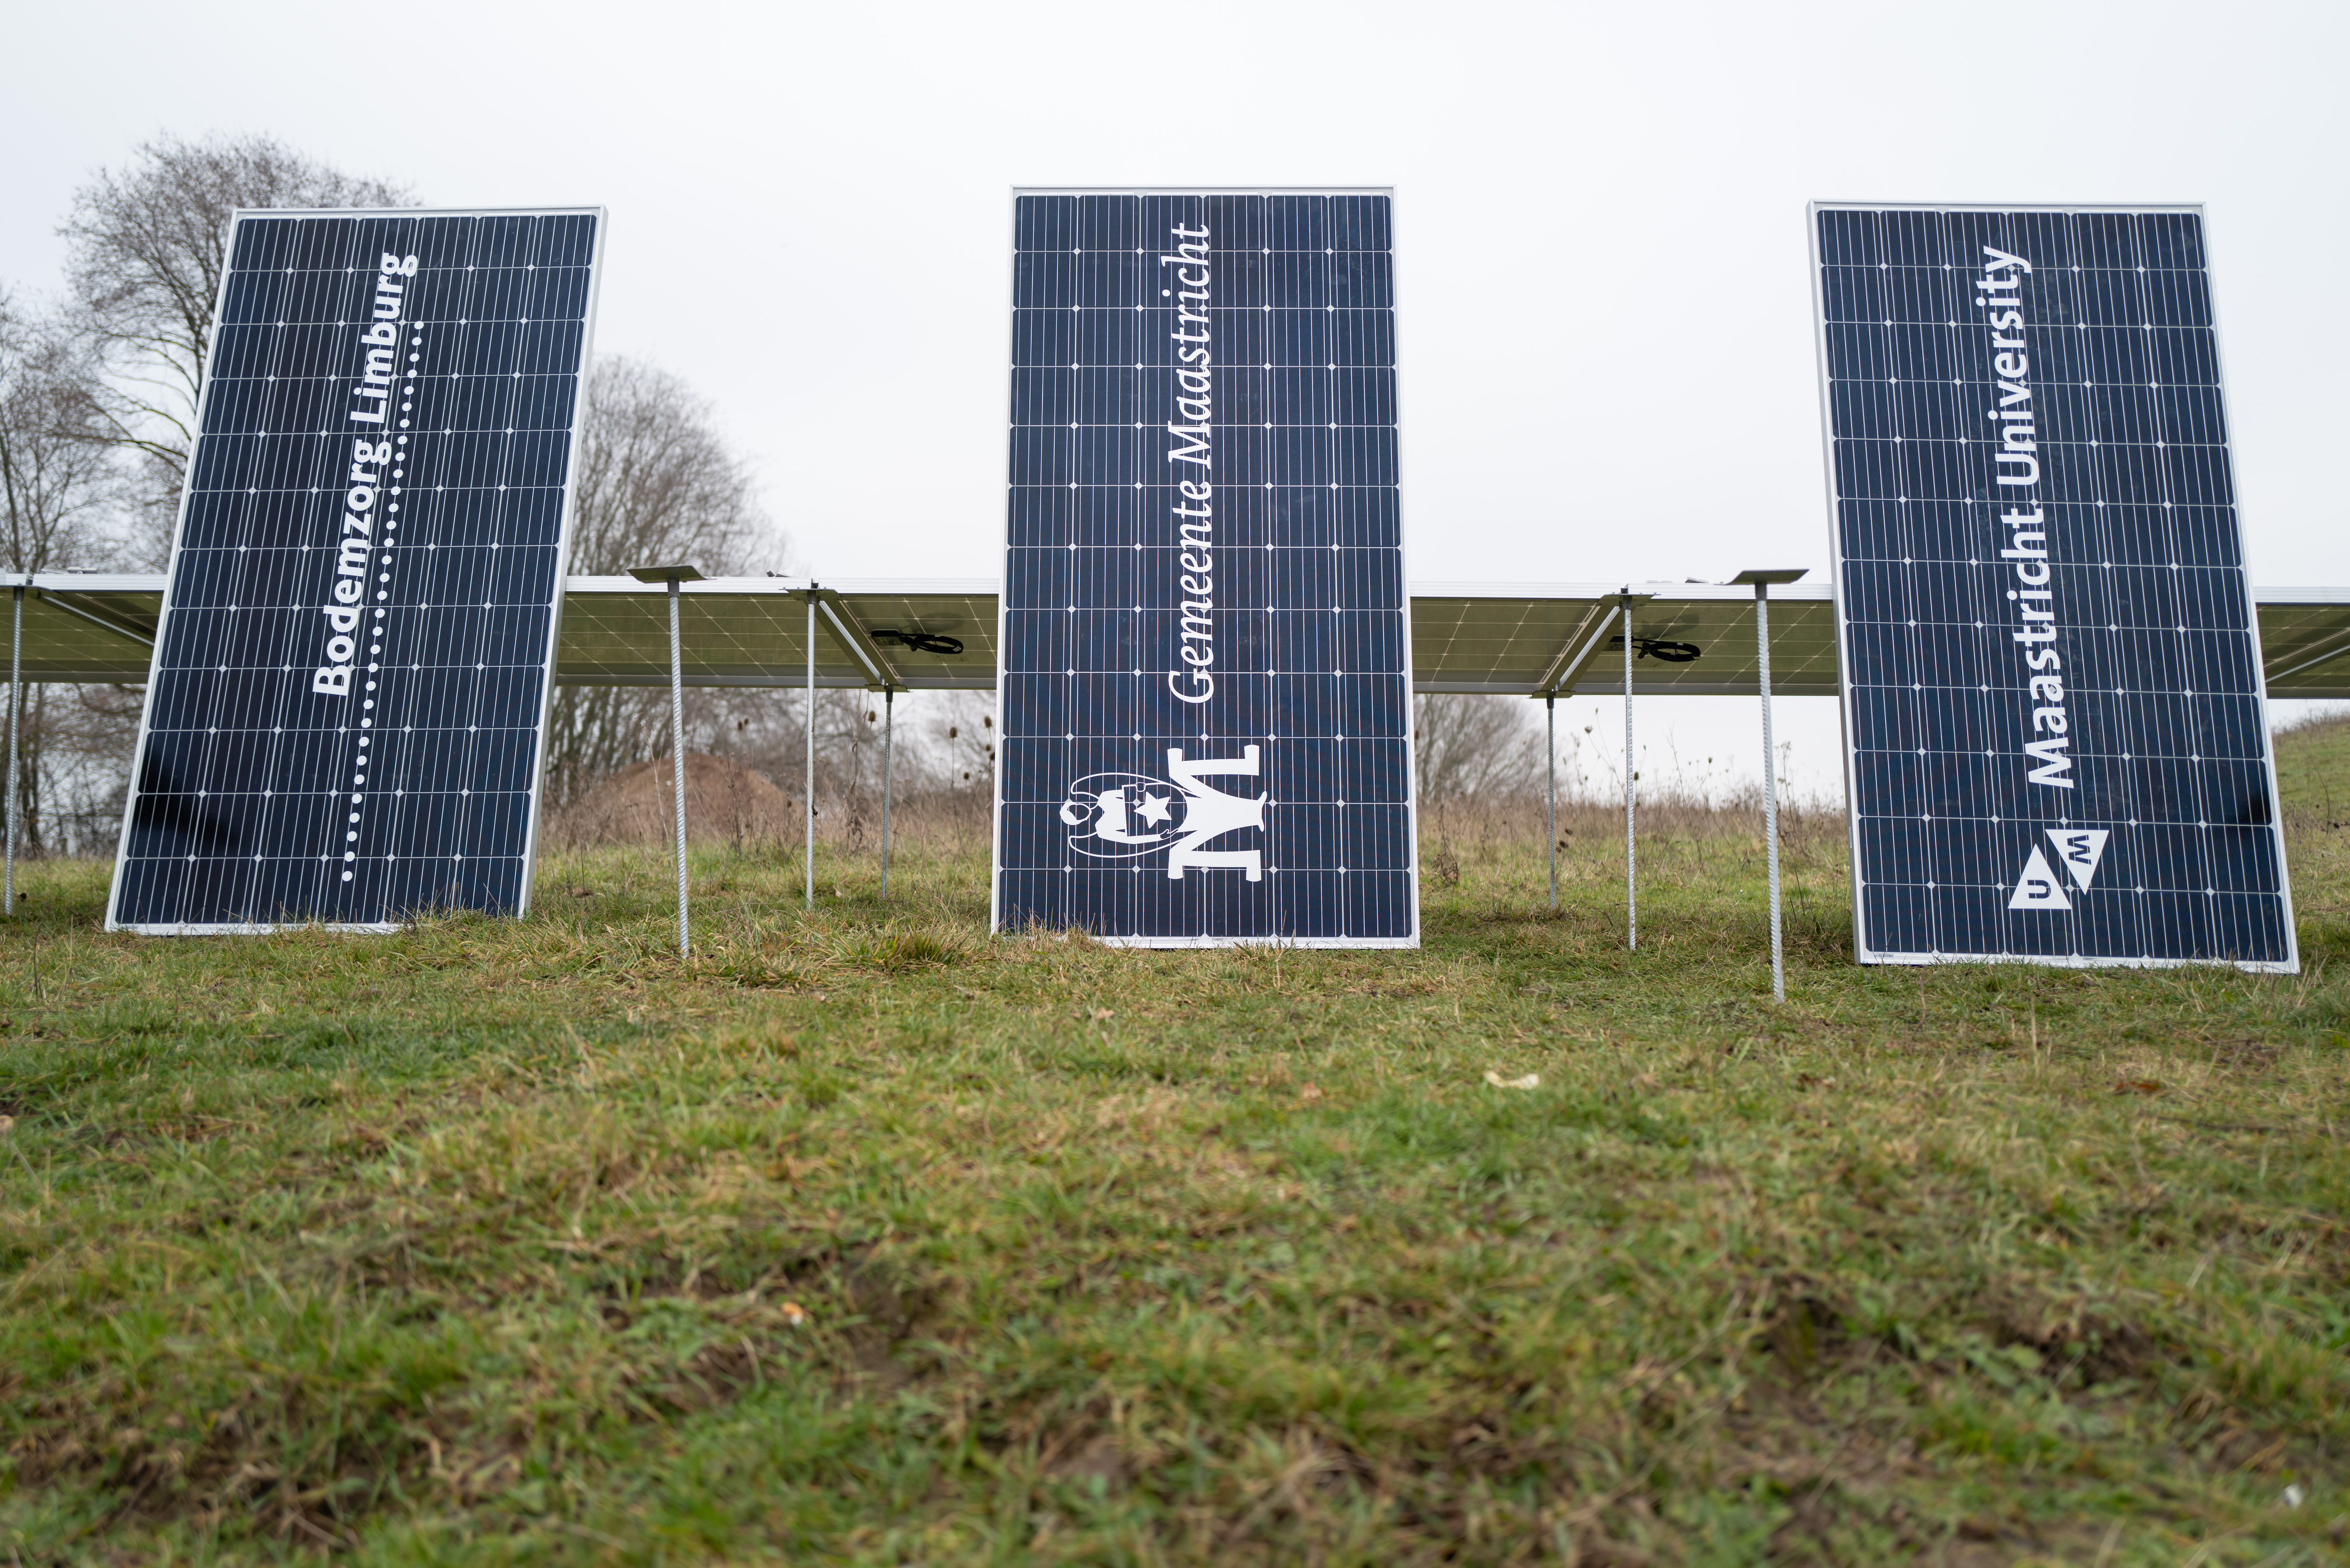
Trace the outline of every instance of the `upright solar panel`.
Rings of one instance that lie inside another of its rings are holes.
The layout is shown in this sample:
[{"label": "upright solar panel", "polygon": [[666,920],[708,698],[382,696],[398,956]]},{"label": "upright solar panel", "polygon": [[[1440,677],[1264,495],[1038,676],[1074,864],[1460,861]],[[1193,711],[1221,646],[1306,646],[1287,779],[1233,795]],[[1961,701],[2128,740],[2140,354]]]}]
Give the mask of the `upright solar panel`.
[{"label": "upright solar panel", "polygon": [[1816,203],[1812,217],[1848,760],[1856,950],[1863,962],[2011,958],[2083,966],[2219,961],[2283,972],[2298,969],[2255,621],[2245,569],[2200,209],[1901,207]]},{"label": "upright solar panel", "polygon": [[1399,499],[1390,194],[1383,190],[1126,192],[1016,192],[1007,563],[1001,608],[1001,736],[993,905],[997,929],[1082,929],[1109,941],[1162,947],[1275,940],[1308,945],[1404,947],[1419,940],[1408,618]]},{"label": "upright solar panel", "polygon": [[296,921],[380,928],[435,909],[521,913],[528,898],[544,726],[571,513],[569,497],[604,221],[598,210],[508,212],[244,212],[234,220],[113,888],[108,926],[159,932],[251,930]]}]

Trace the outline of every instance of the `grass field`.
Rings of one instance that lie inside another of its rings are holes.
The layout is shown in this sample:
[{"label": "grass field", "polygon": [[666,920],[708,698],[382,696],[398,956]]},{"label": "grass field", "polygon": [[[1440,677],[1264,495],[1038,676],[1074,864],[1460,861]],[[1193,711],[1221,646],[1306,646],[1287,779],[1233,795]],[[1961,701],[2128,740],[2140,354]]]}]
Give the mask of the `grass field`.
[{"label": "grass field", "polygon": [[1490,821],[1430,819],[1427,945],[1416,953],[1127,953],[1081,942],[986,938],[982,852],[910,854],[880,905],[869,857],[820,857],[821,908],[802,912],[795,858],[712,854],[696,860],[697,957],[675,961],[667,862],[627,852],[545,865],[528,921],[437,920],[390,937],[149,940],[99,932],[106,867],[40,864],[0,962],[0,1551],[7,1563],[253,1562],[334,1552],[358,1562],[1024,1563],[2299,1564],[2342,1562],[2350,1518],[2350,1165],[2340,1138],[2350,1063],[2350,727],[2292,735],[2282,750],[2305,973],[1864,970],[1851,964],[1841,828],[1798,823],[1791,853],[1789,1001],[1770,1003],[1758,849],[1747,820],[1682,814],[1644,846],[1642,950],[1622,950],[1619,830],[1604,812],[1572,813],[1561,912],[1546,908],[1538,842]]}]

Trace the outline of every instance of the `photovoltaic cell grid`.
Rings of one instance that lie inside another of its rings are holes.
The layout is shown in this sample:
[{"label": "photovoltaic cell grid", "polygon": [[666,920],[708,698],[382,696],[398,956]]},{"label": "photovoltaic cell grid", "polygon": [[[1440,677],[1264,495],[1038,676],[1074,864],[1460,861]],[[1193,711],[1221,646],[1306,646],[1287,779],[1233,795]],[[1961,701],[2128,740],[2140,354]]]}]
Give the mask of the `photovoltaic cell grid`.
[{"label": "photovoltaic cell grid", "polygon": [[2270,759],[2258,639],[2243,560],[2199,211],[1906,209],[1823,205],[1814,208],[1850,776],[1857,953],[1866,962],[1997,956],[2095,965],[2214,961],[2289,971],[2298,964]]},{"label": "photovoltaic cell grid", "polygon": [[1125,192],[1017,194],[1007,572],[1003,589],[995,919],[1000,928],[1082,929],[1111,940],[1168,946],[1275,939],[1313,944],[1405,946],[1417,942],[1408,625],[1399,493],[1389,195],[1383,192],[1211,193]]},{"label": "photovoltaic cell grid", "polygon": [[[525,906],[551,647],[564,566],[567,481],[591,317],[600,214],[577,212],[240,215],[234,223],[109,923],[162,931],[245,928],[298,921],[380,926],[432,908],[516,913]],[[331,691],[347,660],[348,692]]]}]

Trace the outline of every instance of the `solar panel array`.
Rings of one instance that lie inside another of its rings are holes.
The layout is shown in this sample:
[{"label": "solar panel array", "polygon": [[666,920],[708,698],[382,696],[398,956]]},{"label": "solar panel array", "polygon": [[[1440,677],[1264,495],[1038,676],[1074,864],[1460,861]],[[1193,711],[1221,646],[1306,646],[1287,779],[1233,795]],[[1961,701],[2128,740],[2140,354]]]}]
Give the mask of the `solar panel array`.
[{"label": "solar panel array", "polygon": [[1081,929],[1108,940],[1169,947],[1275,939],[1318,945],[1406,946],[1417,941],[1408,617],[1401,547],[1389,199],[1387,192],[1125,192],[1016,194],[1007,569],[1003,587],[994,917],[999,929]]},{"label": "solar panel array", "polygon": [[569,475],[593,306],[602,215],[597,212],[240,213],[234,223],[108,924],[151,930],[241,929],[302,921],[378,927],[438,908],[516,914],[526,905],[550,662],[567,545]]},{"label": "solar panel array", "polygon": [[2220,961],[2288,971],[2298,965],[2265,717],[2262,664],[2243,555],[2199,210],[1910,208],[1818,204],[1813,211],[1845,688],[1858,956],[1866,962],[2012,957],[2079,965]]}]

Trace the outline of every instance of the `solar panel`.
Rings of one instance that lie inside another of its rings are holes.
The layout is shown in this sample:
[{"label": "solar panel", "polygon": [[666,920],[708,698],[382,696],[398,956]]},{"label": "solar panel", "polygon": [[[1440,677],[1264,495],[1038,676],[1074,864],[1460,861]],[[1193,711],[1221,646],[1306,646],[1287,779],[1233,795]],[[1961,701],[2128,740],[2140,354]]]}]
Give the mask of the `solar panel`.
[{"label": "solar panel", "polygon": [[1399,488],[1390,193],[1383,190],[1138,192],[1017,192],[1007,547],[999,645],[1002,726],[993,909],[997,929],[1082,929],[1108,941],[1163,947],[1274,940],[1326,946],[1412,946],[1419,940],[1407,609]]},{"label": "solar panel", "polygon": [[234,219],[153,661],[108,924],[110,928],[186,932],[265,929],[291,921],[380,928],[433,909],[519,914],[527,904],[548,677],[566,559],[580,389],[596,295],[602,213],[578,211],[240,213]]},{"label": "solar panel", "polygon": [[2291,972],[2298,963],[2268,735],[2259,636],[2247,582],[2199,208],[1915,208],[1818,203],[1812,209],[1851,806],[1856,953],[1865,963],[1991,957],[2090,966],[2217,961]]}]

